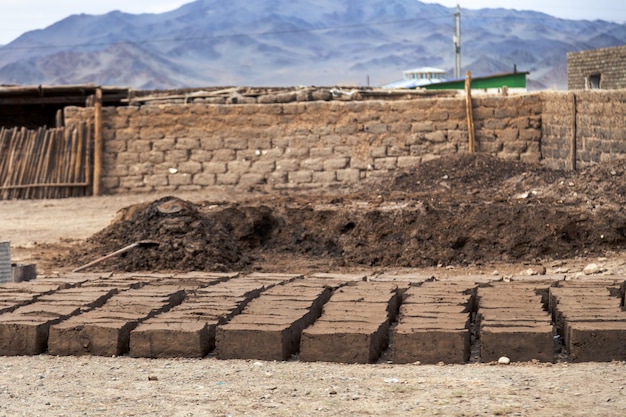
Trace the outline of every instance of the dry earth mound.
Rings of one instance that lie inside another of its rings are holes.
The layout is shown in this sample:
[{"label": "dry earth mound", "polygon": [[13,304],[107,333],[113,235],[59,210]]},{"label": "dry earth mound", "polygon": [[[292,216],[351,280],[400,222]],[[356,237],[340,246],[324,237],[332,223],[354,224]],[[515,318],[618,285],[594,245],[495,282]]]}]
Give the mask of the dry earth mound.
[{"label": "dry earth mound", "polygon": [[231,270],[245,268],[259,268],[255,261],[262,261],[267,269],[276,255],[287,255],[295,262],[299,259],[316,259],[329,266],[423,267],[439,265],[462,265],[498,262],[540,261],[588,256],[604,256],[624,248],[626,241],[626,182],[624,161],[615,161],[574,173],[565,173],[515,161],[502,160],[482,154],[462,154],[429,161],[414,170],[377,178],[358,188],[320,196],[301,193],[236,204],[192,203],[170,197],[145,205],[126,208],[110,226],[90,238],[80,250],[74,251],[69,262],[77,266],[136,241],[151,239],[159,242],[159,247],[136,249],[124,256],[102,263],[98,268],[125,271],[152,270]]}]

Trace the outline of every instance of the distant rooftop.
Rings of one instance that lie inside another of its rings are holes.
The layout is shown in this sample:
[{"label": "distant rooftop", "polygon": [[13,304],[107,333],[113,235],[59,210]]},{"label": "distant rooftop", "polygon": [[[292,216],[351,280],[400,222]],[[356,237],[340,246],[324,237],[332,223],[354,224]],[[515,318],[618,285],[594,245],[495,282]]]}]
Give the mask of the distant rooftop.
[{"label": "distant rooftop", "polygon": [[447,76],[447,70],[434,67],[420,67],[403,71],[403,79],[384,85],[383,88],[391,89],[400,88],[408,88],[410,89],[441,82],[446,80]]}]

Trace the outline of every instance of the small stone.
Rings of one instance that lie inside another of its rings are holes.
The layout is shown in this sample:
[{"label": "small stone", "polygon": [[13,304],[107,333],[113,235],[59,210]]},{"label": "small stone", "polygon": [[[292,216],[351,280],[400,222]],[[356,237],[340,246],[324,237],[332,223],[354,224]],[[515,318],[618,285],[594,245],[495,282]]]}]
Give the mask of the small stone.
[{"label": "small stone", "polygon": [[148,379],[150,381],[158,381],[158,377],[156,376],[149,376]]},{"label": "small stone", "polygon": [[510,364],[511,360],[507,357],[505,356],[503,356],[498,359],[498,364],[505,365],[506,365]]},{"label": "small stone", "polygon": [[600,268],[598,264],[594,263],[591,263],[584,267],[583,272],[586,275],[590,275],[595,274],[600,272]]},{"label": "small stone", "polygon": [[545,275],[547,271],[544,265],[536,265],[530,267],[521,273],[521,275],[529,276],[544,275]]}]

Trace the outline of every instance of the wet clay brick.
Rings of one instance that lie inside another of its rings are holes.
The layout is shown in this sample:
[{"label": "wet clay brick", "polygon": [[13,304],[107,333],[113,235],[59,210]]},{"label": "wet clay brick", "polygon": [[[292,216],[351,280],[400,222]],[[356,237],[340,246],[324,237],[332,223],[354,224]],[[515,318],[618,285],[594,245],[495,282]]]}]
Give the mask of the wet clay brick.
[{"label": "wet clay brick", "polygon": [[626,321],[620,321],[616,322],[579,322],[567,323],[566,331],[567,333],[567,347],[573,361],[577,362],[592,361],[622,361],[626,360]]},{"label": "wet clay brick", "polygon": [[[49,330],[50,326],[58,323],[72,316],[79,314],[82,310],[92,308],[98,305],[102,305],[116,290],[103,288],[88,293],[71,302],[72,291],[62,290],[56,294],[47,296],[45,300],[17,308],[13,313],[0,316],[0,355],[31,355],[43,353],[47,349]],[[56,304],[55,299],[65,301]]]},{"label": "wet clay brick", "polygon": [[[143,323],[131,332],[129,356],[136,357],[160,358],[177,357],[187,357],[200,358],[206,356],[214,347],[215,326],[209,326],[205,321],[190,321],[186,322],[157,322]],[[212,327],[212,332],[208,328]]]},{"label": "wet clay brick", "polygon": [[[215,349],[216,327],[226,323],[241,312],[250,301],[270,289],[287,281],[294,281],[294,275],[271,276],[259,276],[255,274],[251,276],[234,277],[226,282],[221,282],[209,287],[201,288],[186,297],[183,303],[164,313],[143,322],[131,332],[130,343],[130,357],[201,357]],[[269,278],[269,282],[261,283],[256,278],[265,281]],[[281,305],[278,310],[285,306]]]},{"label": "wet clay brick", "polygon": [[393,363],[412,363],[418,361],[425,364],[433,364],[441,362],[448,363],[464,363],[469,360],[470,352],[470,330],[462,326],[451,324],[449,329],[443,323],[439,323],[435,328],[414,328],[408,325],[398,327],[394,333],[394,340],[392,348]]},{"label": "wet clay brick", "polygon": [[552,362],[554,359],[554,350],[553,329],[551,325],[547,324],[539,324],[532,326],[517,326],[513,323],[510,325],[495,326],[485,325],[480,329],[480,348],[481,360],[484,362],[497,361],[500,357],[505,356],[514,361],[530,361],[534,359],[539,361]]},{"label": "wet clay brick", "polygon": [[49,350],[51,354],[60,355],[90,355],[111,356],[126,353],[129,349],[130,332],[141,322],[182,302],[185,292],[178,287],[172,286],[155,287],[146,286],[135,290],[128,290],[114,296],[101,307],[81,315],[72,318],[51,328],[49,338]]},{"label": "wet clay brick", "polygon": [[388,341],[389,321],[380,323],[331,322],[320,321],[313,326],[303,331],[300,349],[300,359],[304,361],[320,361],[340,363],[371,363],[377,360]]},{"label": "wet clay brick", "polygon": [[295,336],[291,325],[279,324],[234,323],[230,323],[224,326],[219,326],[216,331],[216,347],[217,357],[221,359],[248,359],[271,360],[286,360],[297,350]]},{"label": "wet clay brick", "polygon": [[396,284],[390,283],[379,283],[359,282],[342,288],[334,293],[329,301],[325,306],[321,318],[312,326],[303,331],[300,346],[300,359],[307,361],[322,361],[348,363],[368,363],[376,360],[387,346],[389,341],[388,330],[391,322],[395,317],[398,308],[399,298]]},{"label": "wet clay brick", "polygon": [[27,355],[35,355],[40,354],[46,351],[48,338],[49,326],[52,321],[48,318],[25,317],[21,316],[3,315],[0,319],[0,355],[6,356]]},{"label": "wet clay brick", "polygon": [[[316,286],[298,285],[303,282],[298,280],[282,286],[273,288],[267,297],[263,294],[258,298],[251,301],[241,314],[236,316],[227,324],[218,326],[216,333],[216,352],[218,358],[229,359],[237,358],[241,359],[286,360],[299,349],[302,330],[314,322],[321,312],[321,307],[331,295],[332,290],[321,282]],[[298,301],[292,297],[303,294],[306,301]],[[283,297],[277,297],[278,292]]]},{"label": "wet clay brick", "polygon": [[87,323],[76,324],[70,320],[51,327],[48,344],[49,353],[53,355],[73,355],[77,356],[86,355],[110,356],[119,355],[127,352],[128,348],[130,332],[138,323],[124,320],[117,320],[105,319],[97,320],[95,319]]}]

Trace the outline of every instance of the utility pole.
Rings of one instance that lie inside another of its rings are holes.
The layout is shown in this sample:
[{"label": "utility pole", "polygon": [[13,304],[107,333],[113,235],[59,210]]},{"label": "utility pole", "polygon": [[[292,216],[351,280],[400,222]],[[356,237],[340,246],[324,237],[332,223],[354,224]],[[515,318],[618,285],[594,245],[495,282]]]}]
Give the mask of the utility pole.
[{"label": "utility pole", "polygon": [[455,66],[455,70],[454,75],[455,79],[459,79],[461,75],[461,10],[459,5],[457,3],[457,11],[453,14],[454,30],[453,40],[454,46]]}]

